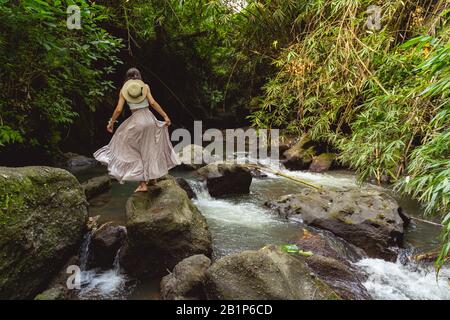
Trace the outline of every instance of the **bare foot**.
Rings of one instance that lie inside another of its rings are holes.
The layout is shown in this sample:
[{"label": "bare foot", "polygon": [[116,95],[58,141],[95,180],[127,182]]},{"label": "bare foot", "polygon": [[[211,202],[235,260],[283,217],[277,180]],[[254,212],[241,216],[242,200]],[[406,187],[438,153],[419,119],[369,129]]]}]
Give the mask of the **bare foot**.
[{"label": "bare foot", "polygon": [[147,192],[148,190],[146,184],[140,184],[134,192],[134,193],[143,192]]},{"label": "bare foot", "polygon": [[156,179],[153,179],[149,181],[147,185],[149,186],[153,186],[156,185],[157,181]]}]

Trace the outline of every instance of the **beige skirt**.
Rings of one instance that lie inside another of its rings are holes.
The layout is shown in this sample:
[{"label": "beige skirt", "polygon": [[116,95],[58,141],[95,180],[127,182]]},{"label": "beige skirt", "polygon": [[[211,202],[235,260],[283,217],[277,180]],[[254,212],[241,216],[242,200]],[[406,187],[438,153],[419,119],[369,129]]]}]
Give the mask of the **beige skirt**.
[{"label": "beige skirt", "polygon": [[136,111],[118,127],[109,144],[101,148],[94,153],[95,159],[108,166],[109,175],[115,178],[121,183],[125,181],[146,181],[159,178],[167,174],[169,170],[180,163],[171,143],[167,127],[164,122],[158,120],[148,108],[143,108]]}]

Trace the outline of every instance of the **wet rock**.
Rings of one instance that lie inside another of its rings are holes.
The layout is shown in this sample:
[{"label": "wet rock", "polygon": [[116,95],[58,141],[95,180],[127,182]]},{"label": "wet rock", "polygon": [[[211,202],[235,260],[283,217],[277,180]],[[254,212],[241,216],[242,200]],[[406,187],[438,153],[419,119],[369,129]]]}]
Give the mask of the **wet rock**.
[{"label": "wet rock", "polygon": [[369,300],[372,298],[362,283],[366,280],[366,275],[354,267],[347,262],[334,259],[332,258],[316,254],[306,259],[306,263],[311,270],[323,281],[333,289],[342,299],[351,300]]},{"label": "wet rock", "polygon": [[52,279],[48,285],[46,290],[37,295],[34,299],[37,300],[70,300],[76,298],[77,289],[69,289],[67,284],[68,280],[72,285],[74,282],[73,271],[67,272],[70,265],[72,268],[73,266],[80,267],[80,261],[78,256],[72,256],[64,265],[59,271],[56,276]]},{"label": "wet rock", "polygon": [[269,177],[268,176],[268,175],[258,168],[250,168],[250,173],[253,178],[261,179]]},{"label": "wet rock", "polygon": [[[437,249],[436,250],[417,253],[411,256],[410,259],[411,260],[417,263],[428,265],[434,264],[440,255],[440,251],[441,250]],[[445,265],[450,265],[450,252],[446,255],[445,262],[446,260]]]},{"label": "wet rock", "polygon": [[213,263],[207,272],[206,292],[209,299],[230,300],[266,300],[270,299],[279,300],[317,300],[340,299],[339,295],[325,283],[312,274],[305,261],[305,257],[295,257],[283,252],[275,246],[268,246],[258,251],[247,251],[227,256]]},{"label": "wet rock", "polygon": [[172,273],[164,277],[161,282],[161,298],[164,300],[190,300],[205,299],[204,285],[206,280],[206,271],[211,264],[211,260],[207,257],[203,255],[195,255],[183,260],[175,266]]},{"label": "wet rock", "polygon": [[84,234],[88,214],[87,209],[87,202],[83,191],[77,179],[66,170],[48,167],[30,167],[14,168],[0,167],[0,290],[0,299],[22,299],[33,298],[51,279],[58,272],[65,262],[78,248]]},{"label": "wet rock", "polygon": [[86,196],[88,200],[94,197],[107,191],[111,188],[112,185],[111,178],[107,175],[97,177],[93,178],[86,181],[81,184]]},{"label": "wet rock", "polygon": [[95,268],[110,269],[112,268],[118,251],[124,243],[126,236],[126,229],[124,226],[120,226],[111,223],[100,226],[93,234],[91,240],[89,252],[89,268]]},{"label": "wet rock", "polygon": [[306,189],[297,194],[284,196],[278,200],[265,203],[285,219],[294,217],[302,219],[304,223],[322,229],[328,230],[349,242],[363,249],[371,257],[379,257],[393,261],[396,257],[396,252],[391,247],[403,246],[404,222],[399,212],[399,207],[396,201],[389,195],[374,188],[361,189],[353,188],[341,188],[339,189],[327,189],[320,190]]},{"label": "wet rock", "polygon": [[134,194],[128,200],[126,207],[127,221],[126,225],[127,231],[127,238],[126,245],[120,250],[120,262],[127,272],[135,276],[154,275],[160,275],[168,269],[172,269],[179,261],[196,254],[211,255],[211,236],[204,217],[188,197],[185,191],[179,187],[173,179],[160,180],[155,186],[149,187],[149,192]]},{"label": "wet rock", "polygon": [[310,251],[318,255],[332,258],[339,261],[352,262],[356,262],[367,257],[366,253],[361,249],[327,231],[317,232],[304,229],[301,236],[297,238],[294,242],[302,251]]},{"label": "wet rock", "polygon": [[335,158],[335,154],[329,153],[323,153],[317,156],[314,156],[311,164],[309,168],[309,171],[318,173],[328,171],[331,167]]},{"label": "wet rock", "polygon": [[289,135],[285,135],[281,137],[280,136],[279,147],[279,154],[283,155],[285,151],[286,151],[292,147],[295,143],[296,141],[296,137]]},{"label": "wet rock", "polygon": [[312,252],[313,256],[306,258],[306,263],[315,274],[337,292],[343,299],[352,300],[364,300],[371,299],[370,295],[362,284],[366,279],[365,274],[360,271],[350,263],[355,262],[367,257],[364,251],[327,231],[317,232],[304,229],[302,234],[295,242],[299,249]]},{"label": "wet rock", "polygon": [[311,141],[308,135],[303,135],[294,145],[283,153],[283,158],[282,162],[286,168],[294,170],[303,170],[308,169],[313,160],[313,157],[315,153],[313,146],[311,145]]},{"label": "wet rock", "polygon": [[210,163],[214,162],[213,157],[206,152],[202,146],[192,144],[185,147],[178,153],[181,163],[177,168],[187,170],[191,170],[193,171],[203,167]]},{"label": "wet rock", "polygon": [[196,195],[194,191],[187,181],[183,178],[177,177],[175,179],[177,183],[187,194],[190,200],[191,199],[195,199],[196,197]]},{"label": "wet rock", "polygon": [[211,196],[216,197],[221,197],[230,195],[249,194],[252,180],[252,176],[249,169],[245,165],[241,165],[236,163],[227,163],[217,162],[208,165],[196,171],[206,182],[208,190]]},{"label": "wet rock", "polygon": [[65,289],[63,286],[59,285],[57,286],[49,289],[43,292],[36,296],[34,300],[64,300],[66,299],[65,294]]},{"label": "wet rock", "polygon": [[95,166],[99,164],[100,163],[93,158],[89,157],[70,152],[67,153],[64,153],[65,163],[65,167],[69,169],[81,167],[88,167]]}]

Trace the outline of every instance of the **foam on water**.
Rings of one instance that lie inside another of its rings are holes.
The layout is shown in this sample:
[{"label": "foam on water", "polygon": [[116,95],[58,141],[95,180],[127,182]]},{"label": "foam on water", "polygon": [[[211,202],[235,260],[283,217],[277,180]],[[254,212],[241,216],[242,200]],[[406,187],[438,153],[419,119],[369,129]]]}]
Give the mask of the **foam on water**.
[{"label": "foam on water", "polygon": [[432,267],[422,267],[412,263],[404,265],[399,262],[389,262],[379,259],[364,259],[354,264],[361,268],[368,274],[368,278],[364,285],[367,289],[374,299],[387,300],[450,300],[450,285],[447,278],[450,277],[450,269],[445,269],[441,270],[438,281],[436,281],[436,273]]},{"label": "foam on water", "polygon": [[[318,173],[303,171],[291,171],[287,169],[282,165],[278,162],[274,162],[269,160],[261,160],[249,158],[244,158],[240,161],[246,161],[252,164],[261,165],[261,168],[264,173],[267,174],[268,178],[277,179],[285,179],[285,178],[274,173],[279,172],[286,175],[304,180],[313,183],[324,186],[351,187],[357,187],[358,185],[354,174],[344,172],[338,173],[335,171],[332,175],[325,173]],[[264,167],[268,169],[264,170]]]},{"label": "foam on water", "polygon": [[109,270],[104,271],[97,269],[86,270],[89,253],[89,249],[92,233],[88,233],[85,237],[84,242],[81,248],[82,252],[80,253],[81,267],[81,273],[80,278],[81,284],[81,288],[78,293],[78,297],[81,299],[120,299],[126,297],[126,292],[130,290],[129,281],[127,277],[122,271],[119,262],[119,258],[120,248],[118,251],[115,258],[113,268]]},{"label": "foam on water", "polygon": [[225,200],[212,198],[206,189],[205,185],[201,182],[190,180],[189,181],[196,194],[197,198],[193,201],[208,221],[208,225],[213,236],[214,257],[221,257],[227,254],[249,249],[258,249],[267,244],[281,244],[285,243],[299,232],[298,226],[280,219],[275,215],[272,214],[260,204],[253,202],[248,197],[244,200],[239,198],[234,198]]},{"label": "foam on water", "polygon": [[206,216],[206,217],[219,223],[239,225],[254,229],[260,229],[265,227],[269,224],[283,224],[280,220],[275,219],[273,215],[269,214],[265,209],[251,202],[236,202],[231,200],[215,199],[211,197],[206,189],[201,182],[193,181],[189,181],[195,192],[197,197],[198,198],[193,201]]}]

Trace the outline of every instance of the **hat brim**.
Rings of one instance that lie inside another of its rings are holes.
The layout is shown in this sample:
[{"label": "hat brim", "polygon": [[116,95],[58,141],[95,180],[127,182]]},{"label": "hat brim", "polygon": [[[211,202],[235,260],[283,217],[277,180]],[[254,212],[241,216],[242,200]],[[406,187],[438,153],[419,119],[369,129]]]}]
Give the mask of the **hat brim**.
[{"label": "hat brim", "polygon": [[[148,86],[141,80],[137,80],[131,79],[126,82],[123,86],[121,90],[121,92],[127,102],[132,103],[140,103],[144,101],[147,97],[148,93]],[[143,87],[143,92],[142,96],[136,97],[131,97],[128,93],[128,87],[134,83],[137,84]]]}]

